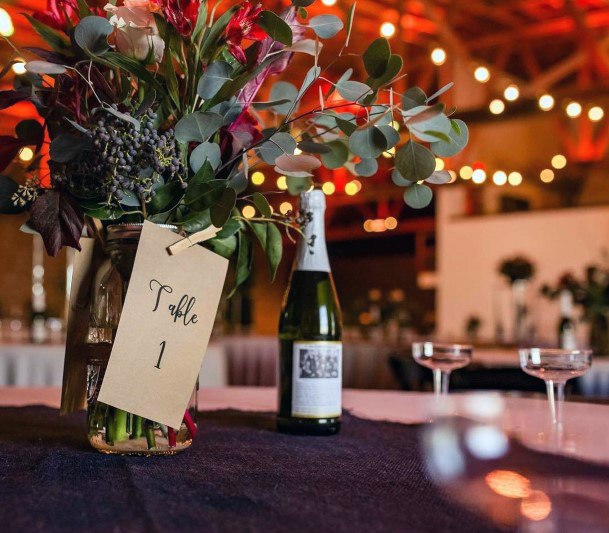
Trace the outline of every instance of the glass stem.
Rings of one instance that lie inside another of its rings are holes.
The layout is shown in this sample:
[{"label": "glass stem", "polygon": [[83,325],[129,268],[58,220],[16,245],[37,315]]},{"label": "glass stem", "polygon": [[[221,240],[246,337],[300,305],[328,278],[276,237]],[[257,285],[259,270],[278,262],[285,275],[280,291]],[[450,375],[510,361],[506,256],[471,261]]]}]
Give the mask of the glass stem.
[{"label": "glass stem", "polygon": [[556,423],[559,427],[562,426],[563,420],[562,421],[563,415],[563,411],[565,396],[565,383],[556,383]]},{"label": "glass stem", "polygon": [[434,392],[436,396],[440,396],[442,392],[442,371],[439,369],[433,369],[434,387]]},{"label": "glass stem", "polygon": [[547,394],[550,408],[550,411],[552,419],[552,422],[555,426],[557,423],[557,414],[555,398],[554,389],[554,382],[551,380],[547,380],[546,383]]},{"label": "glass stem", "polygon": [[442,395],[447,395],[448,393],[450,377],[450,372],[447,371],[442,373]]}]

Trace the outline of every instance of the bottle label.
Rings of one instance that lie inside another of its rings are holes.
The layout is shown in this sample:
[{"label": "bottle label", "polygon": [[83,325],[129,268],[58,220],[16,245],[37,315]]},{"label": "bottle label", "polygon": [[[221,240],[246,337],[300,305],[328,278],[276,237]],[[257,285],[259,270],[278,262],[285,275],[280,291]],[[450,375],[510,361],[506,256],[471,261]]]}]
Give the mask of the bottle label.
[{"label": "bottle label", "polygon": [[575,332],[575,328],[571,327],[566,327],[561,333],[561,340],[560,338],[561,349],[568,350],[575,350],[577,347],[577,340]]},{"label": "bottle label", "polygon": [[342,343],[338,341],[298,341],[293,344],[293,357],[292,416],[303,418],[325,418],[340,416],[341,412],[342,370]]}]

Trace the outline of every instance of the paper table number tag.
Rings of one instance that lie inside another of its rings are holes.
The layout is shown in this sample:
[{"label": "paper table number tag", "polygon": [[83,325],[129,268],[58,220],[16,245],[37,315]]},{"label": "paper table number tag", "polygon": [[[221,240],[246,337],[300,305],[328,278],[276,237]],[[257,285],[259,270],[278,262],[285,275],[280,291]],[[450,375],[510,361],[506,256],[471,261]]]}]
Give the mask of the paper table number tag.
[{"label": "paper table number tag", "polygon": [[228,268],[228,260],[200,246],[193,246],[173,256],[167,252],[167,247],[179,239],[175,233],[145,221],[115,340],[99,396],[99,401],[171,427],[179,428],[193,390],[211,334]]}]

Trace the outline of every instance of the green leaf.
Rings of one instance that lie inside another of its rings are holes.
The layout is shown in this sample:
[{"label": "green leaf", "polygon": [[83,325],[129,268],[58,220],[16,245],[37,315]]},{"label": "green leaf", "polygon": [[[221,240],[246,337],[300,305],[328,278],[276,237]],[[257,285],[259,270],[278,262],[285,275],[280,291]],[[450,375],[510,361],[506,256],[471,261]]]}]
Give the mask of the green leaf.
[{"label": "green leaf", "polygon": [[303,141],[298,144],[298,148],[302,151],[308,153],[316,154],[320,154],[331,153],[331,149],[326,146],[326,144],[314,142],[315,141]]},{"label": "green leaf", "polygon": [[372,94],[373,90],[367,85],[357,81],[347,80],[338,83],[336,87],[341,97],[346,100],[352,102],[358,102],[364,98]]},{"label": "green leaf", "polygon": [[410,88],[406,91],[402,97],[402,107],[404,111],[410,110],[417,107],[426,105],[427,97],[423,90],[416,86]]},{"label": "green leaf", "polygon": [[223,227],[230,217],[232,210],[235,206],[237,196],[235,190],[229,187],[224,189],[219,197],[210,208],[210,214],[213,225],[219,228]]},{"label": "green leaf", "polygon": [[213,98],[220,90],[226,82],[231,81],[232,68],[230,64],[224,61],[215,61],[208,66],[199,80],[197,88],[197,94],[204,100]]},{"label": "green leaf", "polygon": [[254,204],[263,217],[268,218],[272,217],[272,210],[268,201],[264,195],[258,192],[255,192],[252,197]]},{"label": "green leaf", "polygon": [[431,151],[425,147],[410,140],[397,152],[395,160],[397,170],[402,177],[410,182],[414,182],[427,179],[435,171],[435,158]]},{"label": "green leaf", "polygon": [[391,178],[394,184],[398,186],[405,187],[411,186],[413,182],[406,180],[400,173],[397,168],[394,168],[391,175]]},{"label": "green leaf", "polygon": [[87,53],[93,55],[100,55],[109,50],[108,37],[114,30],[113,26],[106,18],[98,16],[87,16],[80,21],[74,30],[74,39],[79,46]]},{"label": "green leaf", "polygon": [[285,154],[293,154],[298,144],[290,134],[283,132],[279,132],[274,134],[264,143],[257,149],[259,155],[266,164],[274,165],[277,158]]},{"label": "green leaf", "polygon": [[375,90],[378,89],[392,81],[401,71],[403,67],[403,60],[401,56],[393,53],[390,57],[387,67],[384,74],[378,78],[369,78],[366,83]]},{"label": "green leaf", "polygon": [[373,78],[380,78],[386,72],[391,55],[391,50],[389,42],[386,38],[380,37],[371,43],[364,53],[363,56],[364,65],[369,76]]},{"label": "green leaf", "polygon": [[410,208],[419,209],[426,207],[431,203],[433,196],[432,189],[426,185],[415,183],[406,189],[404,193],[404,201]]},{"label": "green leaf", "polygon": [[249,278],[253,254],[252,253],[252,243],[249,234],[244,231],[239,231],[237,235],[238,241],[238,253],[236,269],[236,275],[235,286],[229,295],[230,298],[240,286]]},{"label": "green leaf", "polygon": [[220,37],[225,30],[227,25],[239,8],[239,6],[233,6],[224,13],[216,20],[203,40],[199,55],[202,60],[209,59],[208,54],[216,47]]},{"label": "green leaf", "polygon": [[467,126],[461,119],[451,119],[451,129],[448,134],[449,140],[441,140],[436,142],[432,142],[430,146],[433,152],[440,157],[452,157],[458,153],[467,145],[469,138],[469,134]]},{"label": "green leaf", "polygon": [[202,211],[210,207],[220,199],[227,184],[226,180],[212,180],[198,184],[189,184],[186,193],[184,202],[192,209],[196,211]]},{"label": "green leaf", "polygon": [[205,29],[207,20],[207,2],[201,2],[199,7],[196,24],[193,30],[192,37],[192,42],[199,42],[199,39],[202,35]]},{"label": "green leaf", "polygon": [[350,136],[355,132],[357,128],[357,124],[339,117],[336,117],[336,123],[339,128],[345,135]]},{"label": "green leaf", "polygon": [[36,60],[25,63],[24,68],[29,72],[34,74],[38,74],[57,75],[66,73],[66,68],[63,66],[58,64],[40,60]]},{"label": "green leaf", "polygon": [[277,100],[272,100],[264,102],[253,102],[252,107],[258,111],[260,111],[273,108],[277,106],[287,105],[290,106],[292,105],[293,101],[289,99],[281,99]]},{"label": "green leaf", "polygon": [[397,145],[400,140],[400,134],[392,126],[388,125],[380,125],[382,126],[377,126],[379,130],[383,133],[386,141],[386,149],[390,149]]},{"label": "green leaf", "polygon": [[62,33],[54,29],[39,21],[30,15],[25,13],[24,15],[36,32],[55,51],[61,53],[65,53],[72,50],[70,44],[66,36]]},{"label": "green leaf", "polygon": [[368,177],[372,176],[376,174],[378,170],[378,163],[376,159],[363,159],[355,165],[355,170],[359,176]]},{"label": "green leaf", "polygon": [[155,189],[155,194],[147,205],[147,209],[149,213],[154,214],[165,213],[170,211],[178,205],[184,195],[184,191],[178,181],[171,181]]},{"label": "green leaf", "polygon": [[298,106],[296,100],[298,96],[298,88],[290,82],[280,81],[275,83],[271,89],[270,96],[270,100],[276,101],[277,100],[287,100],[291,103],[285,103],[280,105],[274,104],[273,109],[278,115],[286,115],[291,111],[289,110],[295,111]]},{"label": "green leaf", "polygon": [[231,236],[236,234],[240,229],[243,225],[237,220],[231,218],[225,223],[220,231],[215,236],[220,239],[224,239]]},{"label": "green leaf", "polygon": [[309,89],[315,82],[321,74],[321,67],[317,66],[313,66],[308,70],[302,85],[298,93],[296,100],[297,104],[301,99]]},{"label": "green leaf", "polygon": [[292,0],[292,5],[296,6],[297,7],[308,7],[312,5],[316,0]]},{"label": "green leaf", "polygon": [[269,268],[271,281],[274,281],[279,264],[281,260],[283,250],[282,235],[274,223],[252,223],[251,225],[266,255]]},{"label": "green leaf", "polygon": [[313,182],[310,177],[299,177],[287,175],[286,177],[287,189],[290,195],[296,196],[311,189]]},{"label": "green leaf", "polygon": [[321,159],[324,166],[331,170],[342,168],[349,158],[349,150],[344,142],[338,140],[336,141],[327,142],[326,146],[331,149],[331,152],[327,154],[322,154]]},{"label": "green leaf", "polygon": [[208,140],[222,125],[224,120],[222,116],[208,111],[209,112],[196,112],[185,116],[177,122],[175,129],[175,137],[180,143],[197,142],[203,142]]},{"label": "green leaf", "polygon": [[140,130],[141,126],[141,122],[132,116],[132,115],[120,112],[112,107],[102,107],[101,110],[109,113],[120,119],[130,123],[137,129],[135,130]]},{"label": "green leaf", "polygon": [[168,52],[165,56],[165,81],[168,94],[176,109],[181,111],[182,107],[182,102],[179,95],[179,90],[176,72],[173,63],[171,54]]},{"label": "green leaf", "polygon": [[213,170],[216,170],[219,166],[221,162],[221,150],[218,144],[209,142],[204,142],[200,144],[191,152],[189,161],[191,169],[196,173],[201,169],[205,162],[209,162]]},{"label": "green leaf", "polygon": [[72,160],[78,156],[83,152],[91,148],[92,144],[90,138],[86,137],[78,137],[68,134],[61,134],[53,139],[50,145],[50,156],[53,161],[60,163],[65,163]]},{"label": "green leaf", "polygon": [[181,220],[177,221],[178,225],[185,231],[192,234],[212,226],[209,209],[206,210],[198,212],[192,212],[183,217]]},{"label": "green leaf", "polygon": [[425,180],[425,182],[439,185],[448,183],[453,179],[449,172],[445,170],[440,171],[435,171],[430,177]]},{"label": "green leaf", "polygon": [[282,19],[272,11],[262,11],[258,18],[258,24],[273,40],[281,43],[289,47],[292,45],[293,37],[291,27]]},{"label": "green leaf", "polygon": [[346,46],[349,43],[353,26],[355,12],[356,6],[356,2],[354,2],[350,8],[348,14],[346,24],[346,32],[347,36],[346,41]]},{"label": "green leaf", "polygon": [[343,22],[337,16],[331,15],[319,15],[309,19],[309,27],[315,32],[317,36],[323,39],[330,39],[343,29]]},{"label": "green leaf", "polygon": [[231,258],[237,248],[237,244],[238,240],[234,234],[230,236],[225,238],[220,238],[216,237],[207,241],[205,244],[205,246],[215,253],[227,259]]},{"label": "green leaf", "polygon": [[[410,133],[414,135],[423,142],[434,142],[438,141],[438,133],[448,135],[451,130],[451,125],[450,121],[443,112],[444,107],[441,103],[430,107],[422,106],[416,107],[403,113],[406,120],[406,125]],[[431,131],[435,133],[427,133]]]},{"label": "green leaf", "polygon": [[375,159],[381,155],[387,148],[387,141],[382,131],[375,126],[374,126],[363,129],[359,129],[352,134],[349,141],[349,148],[351,152],[360,157],[367,159],[371,158]]},{"label": "green leaf", "polygon": [[145,82],[155,89],[159,95],[166,95],[165,87],[161,85],[151,72],[147,70],[145,66],[140,61],[126,56],[117,52],[106,52],[105,54],[94,57],[94,60],[108,66],[124,70],[135,76],[140,80]]}]

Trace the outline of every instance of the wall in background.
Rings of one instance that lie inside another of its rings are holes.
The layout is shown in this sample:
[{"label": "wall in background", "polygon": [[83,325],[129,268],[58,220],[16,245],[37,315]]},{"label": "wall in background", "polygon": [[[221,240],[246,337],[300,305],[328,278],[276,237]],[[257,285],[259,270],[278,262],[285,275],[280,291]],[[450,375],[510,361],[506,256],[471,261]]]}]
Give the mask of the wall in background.
[{"label": "wall in background", "polygon": [[[447,338],[462,338],[466,320],[472,314],[482,318],[481,336],[489,339],[493,338],[495,318],[499,306],[505,312],[506,283],[497,272],[499,263],[507,257],[522,253],[535,263],[536,274],[528,290],[534,299],[534,318],[539,335],[551,342],[555,340],[555,331],[558,318],[558,304],[547,300],[538,294],[542,283],[554,283],[566,270],[580,274],[586,265],[603,261],[603,250],[609,250],[609,207],[591,207],[483,216],[466,218],[462,216],[466,202],[466,191],[462,185],[438,188],[437,227],[438,246],[437,251],[438,276],[437,299],[438,335]],[[498,306],[498,298],[504,302]]]}]

